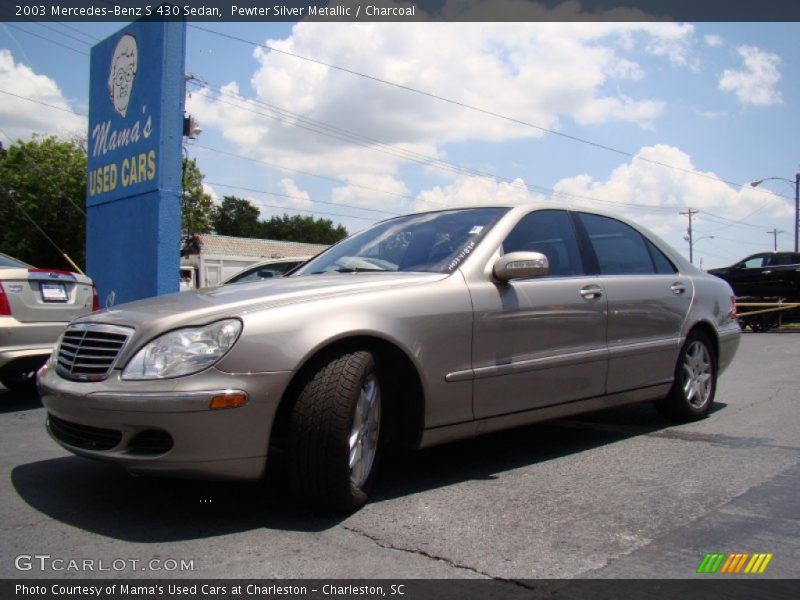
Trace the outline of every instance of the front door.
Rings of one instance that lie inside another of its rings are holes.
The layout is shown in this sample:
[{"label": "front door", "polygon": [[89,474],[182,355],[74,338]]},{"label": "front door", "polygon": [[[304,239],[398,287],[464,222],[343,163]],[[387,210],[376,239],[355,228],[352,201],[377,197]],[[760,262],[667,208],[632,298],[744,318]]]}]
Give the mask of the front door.
[{"label": "front door", "polygon": [[558,210],[539,210],[524,216],[503,242],[502,252],[529,251],[539,252],[547,256],[550,267],[549,276],[500,283],[489,277],[468,283],[474,307],[473,354],[474,388],[473,416],[481,418],[527,410],[604,394],[607,366],[606,329],[606,296],[598,277],[585,274],[572,222],[567,212]]}]

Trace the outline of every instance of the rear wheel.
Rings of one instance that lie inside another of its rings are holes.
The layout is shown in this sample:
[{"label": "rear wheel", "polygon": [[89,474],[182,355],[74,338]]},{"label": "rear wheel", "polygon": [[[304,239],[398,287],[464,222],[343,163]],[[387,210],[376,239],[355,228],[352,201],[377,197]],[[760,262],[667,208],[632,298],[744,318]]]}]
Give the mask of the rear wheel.
[{"label": "rear wheel", "polygon": [[355,510],[366,502],[368,488],[375,470],[380,448],[382,412],[381,375],[373,353],[362,350],[339,354],[323,360],[307,374],[301,385],[290,419],[287,443],[290,485],[296,497],[307,504],[347,511]]},{"label": "rear wheel", "polygon": [[716,390],[717,376],[716,358],[712,344],[707,334],[696,330],[690,334],[681,350],[676,368],[673,385],[668,395],[656,403],[659,412],[668,419],[679,422],[689,422],[704,418],[708,413],[713,403]]}]

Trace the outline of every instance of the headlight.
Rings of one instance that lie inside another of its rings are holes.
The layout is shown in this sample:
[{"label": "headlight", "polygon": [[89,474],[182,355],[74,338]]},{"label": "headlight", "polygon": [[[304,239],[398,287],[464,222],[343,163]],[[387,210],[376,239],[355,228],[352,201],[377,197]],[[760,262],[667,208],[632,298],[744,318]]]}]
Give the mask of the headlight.
[{"label": "headlight", "polygon": [[144,346],[124,368],[122,379],[135,380],[171,378],[198,372],[216,363],[233,345],[241,332],[242,325],[240,321],[235,319],[227,319],[203,327],[180,329],[163,335]]}]

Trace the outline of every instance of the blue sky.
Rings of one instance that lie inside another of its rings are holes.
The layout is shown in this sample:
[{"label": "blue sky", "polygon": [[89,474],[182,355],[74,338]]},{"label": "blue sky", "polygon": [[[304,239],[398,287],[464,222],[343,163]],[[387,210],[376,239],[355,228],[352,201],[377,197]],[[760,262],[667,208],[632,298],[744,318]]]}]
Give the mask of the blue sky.
[{"label": "blue sky", "polygon": [[[448,102],[189,27],[186,65],[197,80],[188,86],[187,107],[205,131],[187,149],[197,160],[215,199],[230,194],[247,197],[262,207],[262,214],[305,212],[343,223],[352,232],[391,214],[455,205],[539,201],[592,205],[636,219],[688,254],[686,218],[677,214],[689,207],[701,211],[695,218],[695,262],[707,267],[729,264],[744,255],[772,248],[771,228],[779,228],[778,247],[789,250],[793,243],[794,186],[774,180],[753,191],[747,182],[772,175],[792,179],[800,164],[796,133],[800,129],[799,24],[711,23],[580,23],[576,24],[412,23],[226,23],[208,25],[210,29],[329,63],[457,102]],[[90,46],[122,26],[118,23],[0,24],[0,90],[86,114]],[[85,129],[84,118],[5,94],[0,101],[0,128],[13,137],[28,137],[33,131],[64,134]]]}]

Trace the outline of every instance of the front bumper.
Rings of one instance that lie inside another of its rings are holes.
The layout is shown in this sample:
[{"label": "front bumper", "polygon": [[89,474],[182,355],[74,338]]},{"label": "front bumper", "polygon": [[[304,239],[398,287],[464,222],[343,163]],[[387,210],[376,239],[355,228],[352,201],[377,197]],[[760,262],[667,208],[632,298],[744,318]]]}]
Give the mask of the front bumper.
[{"label": "front bumper", "polygon": [[[203,478],[251,480],[260,478],[265,468],[271,428],[281,398],[292,376],[289,371],[245,374],[228,374],[212,368],[195,375],[161,381],[122,381],[118,370],[103,382],[78,382],[61,378],[49,362],[39,371],[38,384],[42,401],[48,412],[48,431],[57,443],[75,454],[121,464],[133,473]],[[212,396],[232,390],[244,392],[249,397],[245,404],[236,408],[212,410],[209,406]],[[144,439],[159,443],[142,444]]]}]

